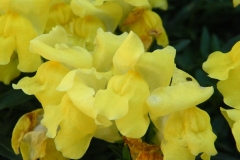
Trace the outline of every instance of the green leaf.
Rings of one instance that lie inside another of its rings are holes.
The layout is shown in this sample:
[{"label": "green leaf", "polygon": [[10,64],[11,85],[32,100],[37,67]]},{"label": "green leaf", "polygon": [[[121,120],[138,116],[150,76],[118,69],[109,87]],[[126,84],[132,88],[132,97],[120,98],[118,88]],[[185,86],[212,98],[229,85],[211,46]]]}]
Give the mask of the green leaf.
[{"label": "green leaf", "polygon": [[123,159],[122,155],[122,151],[121,148],[120,148],[115,145],[113,145],[111,144],[107,146],[121,159]]},{"label": "green leaf", "polygon": [[222,52],[229,52],[236,42],[240,41],[240,35],[238,35],[234,37],[227,42],[222,48]]},{"label": "green leaf", "polygon": [[12,106],[18,105],[27,101],[34,97],[34,96],[27,95],[23,92],[21,91],[23,90],[15,90],[13,89],[5,93],[0,96],[0,110],[7,108],[14,107]]},{"label": "green leaf", "polygon": [[0,155],[1,155],[12,160],[21,160],[21,159],[20,155],[16,155],[13,150],[10,143],[11,141],[10,139],[5,137],[4,135],[0,134]]},{"label": "green leaf", "polygon": [[123,148],[122,155],[123,153],[123,159],[126,160],[131,160],[131,156],[127,145],[126,144]]},{"label": "green leaf", "polygon": [[209,54],[210,52],[210,37],[208,29],[205,27],[203,27],[202,32],[200,44],[200,49],[202,56],[206,58]]},{"label": "green leaf", "polygon": [[175,45],[174,44],[174,48],[175,48],[177,52],[179,52],[186,48],[190,43],[191,41],[188,39],[184,39],[182,40],[178,43]]},{"label": "green leaf", "polygon": [[213,34],[212,37],[211,50],[212,51],[220,51],[221,50],[220,41],[218,37],[216,36],[218,35]]}]

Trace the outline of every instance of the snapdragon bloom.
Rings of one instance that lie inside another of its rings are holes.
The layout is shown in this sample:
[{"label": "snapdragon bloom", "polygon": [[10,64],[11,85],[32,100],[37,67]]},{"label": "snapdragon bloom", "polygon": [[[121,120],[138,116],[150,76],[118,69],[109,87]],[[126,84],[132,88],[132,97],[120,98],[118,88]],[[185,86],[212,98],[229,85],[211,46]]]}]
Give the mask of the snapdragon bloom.
[{"label": "snapdragon bloom", "polygon": [[240,127],[239,123],[240,123],[239,119],[240,115],[240,98],[239,100],[240,87],[239,83],[240,79],[239,72],[240,74],[240,41],[238,41],[232,48],[228,53],[223,53],[219,51],[214,52],[210,54],[207,60],[203,65],[203,69],[209,74],[209,77],[214,78],[220,80],[217,84],[217,87],[221,94],[223,95],[224,99],[224,103],[231,107],[235,108],[233,109],[226,110],[222,108],[221,109],[222,113],[227,120],[229,124],[232,129],[232,132],[237,144],[238,151],[240,151]]},{"label": "snapdragon bloom", "polygon": [[[201,88],[193,78],[193,82],[185,82],[186,75],[182,76],[182,72],[176,70],[174,60],[176,51],[173,47],[168,46],[163,49],[156,50],[151,53],[145,51],[143,41],[133,32],[117,35],[98,29],[94,44],[93,52],[69,42],[69,38],[67,33],[62,27],[57,26],[50,32],[35,38],[30,43],[30,51],[40,55],[49,61],[42,64],[39,68],[36,75],[32,78],[26,77],[12,86],[16,89],[22,89],[25,93],[35,95],[42,104],[44,112],[44,114],[41,124],[47,128],[46,136],[54,140],[57,150],[61,151],[64,157],[76,159],[82,157],[86,151],[93,136],[111,142],[115,142],[121,139],[120,134],[126,137],[139,139],[144,136],[149,125],[151,119],[159,129],[158,119],[167,115],[170,117],[180,114],[192,115],[192,118],[199,122],[202,128],[194,130],[195,134],[184,127],[176,132],[182,132],[184,138],[191,134],[192,140],[175,141],[180,149],[189,144],[190,149],[185,152],[193,157],[200,152],[206,152],[207,155],[215,155],[213,143],[215,137],[211,132],[211,128],[208,115],[194,106],[206,100],[211,95],[213,91],[211,87]],[[170,138],[161,139],[163,148],[162,150],[165,157],[169,157],[170,147],[178,136],[173,136]],[[198,146],[199,142],[203,137],[210,137],[209,148],[204,148],[206,143]],[[160,132],[164,132],[174,124],[169,117],[169,124]],[[195,136],[200,136],[199,141],[194,143]],[[190,92],[184,97],[177,97],[186,92]],[[178,122],[181,126],[187,118]],[[205,117],[202,121],[197,118],[202,116]],[[163,98],[161,102],[157,101],[159,97]],[[170,98],[169,93],[175,93]]]}]

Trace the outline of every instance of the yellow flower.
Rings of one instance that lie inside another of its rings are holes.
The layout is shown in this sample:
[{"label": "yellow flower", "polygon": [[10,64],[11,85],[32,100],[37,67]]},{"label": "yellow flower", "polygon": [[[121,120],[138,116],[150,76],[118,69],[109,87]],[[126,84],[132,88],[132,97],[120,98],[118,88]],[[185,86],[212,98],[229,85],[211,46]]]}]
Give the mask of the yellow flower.
[{"label": "yellow flower", "polygon": [[213,53],[208,57],[207,61],[203,63],[203,68],[209,75],[209,77],[214,78],[220,80],[217,85],[218,90],[220,91],[224,98],[224,102],[228,105],[237,109],[240,109],[240,103],[239,96],[240,86],[238,83],[240,79],[239,72],[240,74],[240,41],[233,46],[233,47],[230,52],[229,52],[225,54],[221,52],[217,51]]},{"label": "yellow flower", "polygon": [[130,32],[131,31],[135,32],[141,39],[143,43],[146,50],[149,48],[153,41],[153,38],[156,38],[158,44],[164,46],[162,47],[166,47],[168,44],[168,38],[164,28],[163,27],[161,18],[157,14],[150,10],[145,8],[138,8],[136,7],[130,12],[128,16],[125,20],[121,26],[121,30],[124,31]]},{"label": "yellow flower", "polygon": [[225,54],[218,51],[215,52],[211,54],[210,55],[207,60],[203,65],[203,69],[209,74],[209,77],[214,78],[220,80],[217,84],[217,87],[220,92],[223,95],[224,99],[224,103],[236,109],[230,109],[226,110],[222,108],[221,107],[221,111],[224,116],[232,129],[232,132],[235,139],[237,146],[237,148],[240,152],[240,139],[239,135],[240,131],[240,122],[238,117],[240,116],[240,101],[239,99],[240,87],[239,83],[240,79],[239,72],[240,74],[240,42],[239,40],[232,48],[230,52],[226,53]]},{"label": "yellow flower", "polygon": [[60,103],[64,93],[62,92],[57,91],[56,88],[59,84],[64,76],[66,75],[69,70],[64,66],[58,62],[50,61],[42,64],[39,68],[35,76],[31,78],[29,77],[25,77],[18,82],[18,84],[13,84],[13,88],[16,89],[22,89],[26,94],[31,95],[35,95],[41,103],[43,107],[50,105],[56,105]]},{"label": "yellow flower", "polygon": [[83,18],[84,17],[88,15],[90,15],[98,18],[105,24],[107,31],[109,31],[114,32],[117,27],[122,16],[122,8],[115,2],[110,1],[106,1],[103,3],[95,3],[95,4],[88,0],[72,0],[71,2],[71,6],[73,13]]},{"label": "yellow flower", "polygon": [[233,0],[233,6],[236,7],[240,4],[240,0]]},{"label": "yellow flower", "polygon": [[152,8],[159,8],[163,10],[167,10],[168,6],[167,0],[149,0],[149,2]]},{"label": "yellow flower", "polygon": [[58,25],[64,26],[68,24],[71,20],[72,19],[76,17],[73,13],[70,7],[70,5],[63,2],[59,2],[61,3],[56,3],[51,6],[49,10],[49,13],[45,29],[45,33],[46,31],[47,33],[52,30],[52,28]]},{"label": "yellow flower", "polygon": [[47,131],[47,129],[40,124],[40,120],[42,119],[43,113],[42,109],[37,109],[37,110],[27,113],[20,118],[15,127],[13,131],[12,140],[12,146],[16,154],[19,154],[19,148],[20,148],[22,156],[24,160],[34,160],[40,158],[40,160],[48,160],[52,159],[67,160],[67,158],[63,157],[61,153],[57,151],[55,146],[53,140],[46,137],[45,135]]},{"label": "yellow flower", "polygon": [[6,65],[10,62],[10,58],[13,53],[13,52],[16,48],[19,61],[19,63],[17,67],[20,71],[29,72],[35,71],[41,63],[41,59],[39,55],[33,54],[29,51],[29,44],[30,40],[36,37],[37,33],[35,29],[29,20],[23,16],[16,12],[10,11],[8,11],[8,12],[0,17],[0,24],[2,24],[0,28],[0,54],[0,64],[2,65]]},{"label": "yellow flower", "polygon": [[154,90],[147,99],[147,103],[149,107],[149,112],[151,119],[155,125],[159,130],[158,136],[161,142],[161,148],[164,155],[164,159],[195,159],[195,156],[204,151],[206,158],[217,153],[214,147],[214,143],[216,136],[212,133],[212,129],[210,123],[210,119],[206,112],[194,107],[198,104],[203,102],[209,98],[213,93],[213,87],[201,87],[193,77],[182,71],[176,68],[172,79],[171,86],[161,87]]},{"label": "yellow flower", "polygon": [[30,50],[41,55],[50,61],[46,62],[40,66],[35,76],[31,78],[24,78],[18,84],[13,86],[16,89],[21,89],[28,94],[34,94],[43,105],[44,113],[44,117],[41,124],[47,128],[47,137],[53,138],[57,149],[66,157],[74,159],[82,157],[86,151],[92,138],[96,137],[110,142],[114,142],[120,138],[118,131],[123,135],[132,138],[141,138],[146,132],[150,121],[148,115],[149,110],[147,105],[146,100],[150,92],[156,88],[169,85],[173,71],[175,67],[174,59],[176,50],[169,46],[161,50],[157,50],[152,53],[145,53],[141,39],[133,32],[127,33],[117,36],[99,29],[95,42],[96,46],[92,54],[82,47],[74,46],[69,41],[66,31],[62,28],[58,26],[53,29],[50,33],[37,37],[30,42]]},{"label": "yellow flower", "polygon": [[17,69],[18,61],[16,53],[13,53],[12,57],[11,55],[11,59],[10,62],[6,65],[0,65],[0,81],[7,85],[10,84],[11,80],[19,76],[20,75],[20,71]]},{"label": "yellow flower", "polygon": [[220,108],[223,115],[227,121],[230,126],[232,130],[233,135],[236,142],[236,145],[239,152],[240,152],[240,134],[239,136],[240,130],[240,110],[238,109],[231,109],[225,110],[227,109]]},{"label": "yellow flower", "polygon": [[41,59],[39,55],[34,54],[29,51],[29,44],[30,40],[36,37],[37,35],[42,34],[44,29],[47,18],[49,6],[51,1],[47,0],[40,0],[42,1],[34,0],[30,1],[24,0],[2,0],[0,3],[0,25],[0,63],[1,67],[10,73],[1,73],[0,81],[3,81],[5,84],[9,84],[11,80],[17,77],[21,73],[18,71],[27,72],[32,72],[36,71],[38,67],[41,63]]}]

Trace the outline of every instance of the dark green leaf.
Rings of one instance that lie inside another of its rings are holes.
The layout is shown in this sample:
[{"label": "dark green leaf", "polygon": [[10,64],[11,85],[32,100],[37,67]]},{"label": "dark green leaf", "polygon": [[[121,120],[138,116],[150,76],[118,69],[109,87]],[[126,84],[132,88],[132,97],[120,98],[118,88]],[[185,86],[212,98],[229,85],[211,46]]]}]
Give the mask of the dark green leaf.
[{"label": "dark green leaf", "polygon": [[114,145],[111,144],[107,146],[121,159],[123,158],[122,155],[122,149],[118,147],[115,145]]},{"label": "dark green leaf", "polygon": [[126,144],[123,148],[122,155],[123,153],[123,159],[126,160],[131,160],[131,156],[127,145]]},{"label": "dark green leaf", "polygon": [[221,50],[220,41],[217,36],[218,35],[213,34],[212,37],[211,50],[212,51],[220,51]]},{"label": "dark green leaf", "polygon": [[203,27],[202,32],[200,46],[200,50],[203,57],[207,57],[209,55],[210,51],[210,37],[208,29],[205,27]]},{"label": "dark green leaf", "polygon": [[10,139],[5,137],[4,135],[0,134],[1,138],[0,136],[0,155],[1,155],[5,157],[10,159],[11,160],[21,160],[21,159],[20,155],[16,155],[13,150],[11,146],[11,141]]},{"label": "dark green leaf", "polygon": [[184,39],[180,41],[180,42],[173,46],[176,50],[178,52],[182,51],[184,49],[189,45],[191,41],[188,39]]},{"label": "dark green leaf", "polygon": [[222,48],[222,52],[229,52],[236,42],[240,41],[240,35],[238,35],[234,37],[227,42]]},{"label": "dark green leaf", "polygon": [[30,96],[25,94],[25,93],[21,91],[23,90],[15,90],[13,89],[0,96],[0,110],[4,109],[5,108],[10,108],[16,105],[18,105],[29,100],[35,96]]}]

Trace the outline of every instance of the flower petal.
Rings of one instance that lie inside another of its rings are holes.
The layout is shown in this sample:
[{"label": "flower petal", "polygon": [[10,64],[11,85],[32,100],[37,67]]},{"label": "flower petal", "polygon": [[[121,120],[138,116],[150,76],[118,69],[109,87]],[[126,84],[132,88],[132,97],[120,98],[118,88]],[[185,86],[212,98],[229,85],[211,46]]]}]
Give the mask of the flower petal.
[{"label": "flower petal", "polygon": [[207,100],[213,93],[213,87],[201,87],[193,82],[182,82],[184,83],[179,83],[173,86],[161,87],[158,88],[153,91],[150,95],[147,100],[147,104],[149,105],[150,111],[150,115],[151,113],[155,117],[163,116],[174,112],[186,109],[201,103]]},{"label": "flower petal", "polygon": [[[169,116],[168,120],[164,129],[164,138],[165,138],[167,142],[173,143],[173,142],[177,144],[183,148],[188,148],[191,152],[195,156],[202,152],[204,152],[208,154],[209,155],[215,155],[217,152],[214,146],[214,142],[216,139],[216,137],[212,131],[212,128],[210,122],[210,118],[208,114],[204,111],[199,109],[196,107],[191,107],[193,108],[186,109],[186,110],[173,113]],[[165,155],[164,151],[163,154]],[[180,154],[182,153],[177,153]]]},{"label": "flower petal", "polygon": [[[53,45],[51,41],[52,38],[50,36],[54,36],[54,39],[57,39],[56,37],[59,37],[59,39],[63,40],[65,37],[60,34],[57,33],[62,32],[66,35],[66,34],[67,33],[62,31],[61,27],[56,27],[58,28],[54,29],[52,33],[50,31],[49,36],[44,35],[42,35],[42,37],[34,39],[30,42],[30,48],[31,52],[40,54],[42,56],[47,59],[56,61],[64,63],[70,66],[72,66],[76,68],[90,68],[92,65],[92,57],[90,53],[85,49],[80,47],[76,47],[70,48],[65,44],[56,44],[54,49],[51,45]],[[55,40],[53,41],[57,43],[57,41]],[[56,33],[53,32],[58,32]]]},{"label": "flower petal", "polygon": [[203,63],[203,70],[209,74],[209,77],[214,78],[221,80],[225,80],[229,77],[228,76],[230,70],[235,68],[240,62],[240,58],[239,54],[240,48],[240,41],[233,46],[233,47],[231,51],[225,54],[221,52],[217,51],[209,55],[209,56],[206,62]]},{"label": "flower petal", "polygon": [[161,50],[156,50],[152,53],[147,53],[143,54],[140,56],[138,61],[134,67],[135,70],[140,73],[143,78],[145,79],[148,84],[150,92],[159,87],[161,87],[168,86],[170,82],[173,72],[175,68],[174,57],[175,59],[175,48],[169,46]]},{"label": "flower petal", "polygon": [[[127,33],[123,33],[123,34],[119,36],[115,35],[110,32],[105,32],[101,29],[98,29],[96,38],[95,39],[95,46],[93,54],[93,65],[96,69],[98,71],[105,72],[110,70],[112,66],[112,62],[114,54],[126,38],[127,37]],[[109,47],[110,46],[112,47]]]},{"label": "flower petal", "polygon": [[122,16],[122,8],[115,2],[111,2],[107,1],[101,5],[95,5],[89,1],[87,0],[72,0],[71,3],[71,7],[74,13],[79,16],[82,17],[89,15],[91,15],[97,17],[103,21],[106,26],[107,30],[113,32],[117,27]]},{"label": "flower petal", "polygon": [[240,151],[240,134],[239,136],[240,130],[240,120],[239,120],[235,122],[233,126],[232,131],[234,138],[235,139],[238,151]]},{"label": "flower petal", "polygon": [[64,156],[73,159],[77,159],[82,157],[86,151],[88,147],[96,129],[96,125],[93,119],[89,117],[82,112],[72,103],[67,94],[63,98],[61,103],[56,106],[48,106],[44,108],[45,115],[41,123],[48,129],[47,134],[48,137],[55,137],[55,142],[57,150],[61,151]]},{"label": "flower petal", "polygon": [[39,68],[36,75],[33,78],[25,77],[18,82],[18,84],[13,84],[13,88],[16,89],[22,89],[26,94],[30,95],[34,94],[38,99],[41,103],[43,107],[47,106],[48,105],[54,105],[59,104],[64,93],[56,90],[57,87],[63,78],[69,71],[66,67],[61,64],[57,62],[52,61],[48,61],[48,62],[43,63]]},{"label": "flower petal", "polygon": [[8,84],[10,84],[11,80],[12,80],[20,75],[20,71],[17,68],[18,62],[17,55],[15,54],[13,54],[10,61],[7,65],[0,65],[0,82],[2,82],[7,85]]},{"label": "flower petal", "polygon": [[218,82],[217,87],[219,91],[220,91],[224,98],[224,102],[228,105],[237,109],[240,109],[240,101],[239,97],[240,89],[240,83],[239,85],[240,77],[239,73],[240,71],[240,66],[237,66],[237,67],[230,71],[228,79],[224,80]]},{"label": "flower petal", "polygon": [[134,66],[137,62],[140,56],[140,55],[144,53],[144,48],[142,43],[138,36],[133,32],[130,32],[125,40],[122,44],[118,49],[115,54],[113,58],[113,64],[117,72],[117,73],[124,74],[128,72],[129,70],[133,69]]}]

